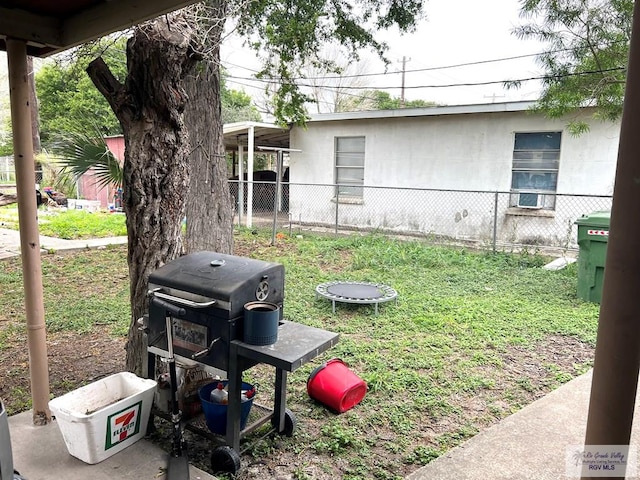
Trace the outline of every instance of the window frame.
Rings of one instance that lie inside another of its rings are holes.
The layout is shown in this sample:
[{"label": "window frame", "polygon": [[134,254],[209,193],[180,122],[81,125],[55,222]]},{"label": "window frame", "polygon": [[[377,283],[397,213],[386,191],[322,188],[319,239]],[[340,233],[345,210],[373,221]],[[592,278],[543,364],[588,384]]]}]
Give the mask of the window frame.
[{"label": "window frame", "polygon": [[[336,185],[334,194],[336,199],[362,199],[364,195],[364,176],[366,148],[366,135],[349,135],[347,136],[334,136],[334,181]],[[362,180],[358,181],[340,179],[340,169],[345,171],[350,170],[360,170],[362,173]],[[350,149],[339,150],[341,140],[362,140],[362,150],[348,150]],[[358,164],[343,163],[344,159],[349,157],[350,155],[358,157]]]},{"label": "window frame", "polygon": [[[511,173],[511,190],[510,207],[533,208],[551,210],[555,209],[555,202],[562,147],[563,130],[544,130],[542,131],[524,131],[514,132],[513,143]],[[549,148],[544,145],[540,148],[518,148],[518,135],[550,135],[557,135],[557,148]],[[534,177],[550,178],[545,184],[522,186],[516,186],[516,177],[517,173],[528,174],[530,183],[539,179]],[[536,204],[525,207],[521,206],[521,193],[536,199]],[[548,186],[549,182],[553,182],[553,187]],[[542,165],[535,167],[536,161]],[[518,162],[525,163],[522,167]],[[555,162],[555,166],[548,165]]]}]

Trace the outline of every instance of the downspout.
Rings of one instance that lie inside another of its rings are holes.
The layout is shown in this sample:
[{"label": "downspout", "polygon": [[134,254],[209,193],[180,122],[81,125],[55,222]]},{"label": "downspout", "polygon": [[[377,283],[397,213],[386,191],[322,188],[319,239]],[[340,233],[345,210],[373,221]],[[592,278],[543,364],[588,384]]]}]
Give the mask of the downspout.
[{"label": "downspout", "polygon": [[49,382],[43,294],[42,273],[37,210],[35,190],[35,168],[32,138],[31,107],[29,100],[29,75],[25,42],[8,38],[6,42],[8,61],[11,112],[18,205],[20,235],[28,345],[33,418],[33,423],[37,425],[47,424],[52,418],[48,405],[50,391]]},{"label": "downspout", "polygon": [[[640,292],[640,250],[637,245],[640,234],[640,224],[633,216],[640,208],[640,138],[637,133],[640,129],[640,2],[635,2],[631,40],[616,173],[601,306],[600,312],[592,383],[585,441],[585,447],[593,445],[629,445],[631,433],[640,365],[640,311],[638,307],[638,296]],[[624,478],[625,472],[616,470],[616,477]]]}]

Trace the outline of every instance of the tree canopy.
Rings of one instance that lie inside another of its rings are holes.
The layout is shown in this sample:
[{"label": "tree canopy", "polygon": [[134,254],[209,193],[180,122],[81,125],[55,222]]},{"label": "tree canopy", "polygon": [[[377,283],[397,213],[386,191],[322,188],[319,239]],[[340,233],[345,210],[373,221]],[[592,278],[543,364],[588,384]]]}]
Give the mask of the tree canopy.
[{"label": "tree canopy", "polygon": [[352,110],[385,110],[407,108],[430,107],[438,105],[434,102],[419,99],[415,100],[403,100],[399,97],[395,97],[383,90],[369,90],[358,97],[351,100],[352,104],[351,106]]},{"label": "tree canopy", "polygon": [[[104,135],[115,135],[121,132],[120,126],[108,103],[95,87],[85,71],[91,57],[82,54],[82,48],[72,55],[60,56],[53,62],[45,64],[36,75],[36,90],[39,101],[39,111],[42,143],[47,146],[60,134],[87,131],[87,123],[91,124],[90,129],[97,128]],[[101,51],[104,59],[116,76],[122,80],[126,75],[125,37],[114,40],[102,40],[91,47]]]},{"label": "tree canopy", "polygon": [[[615,120],[621,117],[628,58],[633,8],[633,0],[525,0],[522,4],[520,16],[529,22],[516,28],[513,33],[520,38],[540,40],[547,45],[545,51],[538,56],[539,63],[544,69],[543,90],[536,109],[553,118],[557,118],[572,114],[582,107],[596,107],[594,119]],[[570,131],[576,134],[586,131],[589,127],[585,122],[573,120],[569,122]]]},{"label": "tree canopy", "polygon": [[[100,55],[116,78],[122,81],[127,76],[126,53],[126,37],[121,37],[115,40],[104,40],[82,47],[71,54],[58,57],[56,61],[45,64],[36,75],[36,87],[39,104],[42,140],[45,146],[49,147],[60,138],[75,134],[98,133],[105,135],[116,135],[122,133],[121,127],[109,104],[95,87],[85,70],[91,60]],[[244,92],[226,88],[223,81],[221,89],[223,123],[228,123],[247,120],[260,121],[262,116],[252,102],[252,98]]]},{"label": "tree canopy", "polygon": [[361,50],[366,49],[372,50],[389,63],[385,56],[388,47],[385,43],[378,40],[378,31],[396,27],[401,32],[412,32],[422,17],[423,0],[360,0],[351,2],[344,0],[307,0],[303,2],[292,2],[288,0],[256,0],[245,4],[234,19],[237,32],[245,39],[247,45],[253,48],[262,62],[262,68],[256,76],[272,83],[267,88],[276,88],[271,109],[279,123],[304,123],[308,117],[303,104],[311,100],[297,84],[297,80],[305,78],[304,70],[310,63],[326,71],[336,71],[338,67],[335,61],[323,55],[327,44],[339,45],[346,59],[357,61]]},{"label": "tree canopy", "polygon": [[221,86],[222,118],[223,123],[231,123],[243,121],[261,121],[262,117],[255,105],[253,105],[251,96],[245,92],[226,88],[223,77],[223,81]]}]

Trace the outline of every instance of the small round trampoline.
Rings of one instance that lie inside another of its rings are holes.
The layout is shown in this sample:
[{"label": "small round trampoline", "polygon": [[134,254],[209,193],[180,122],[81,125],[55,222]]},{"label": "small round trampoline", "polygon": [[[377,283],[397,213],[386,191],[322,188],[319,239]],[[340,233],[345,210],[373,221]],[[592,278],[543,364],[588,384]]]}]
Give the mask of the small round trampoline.
[{"label": "small round trampoline", "polygon": [[397,292],[392,288],[386,285],[377,283],[349,281],[333,281],[320,284],[316,288],[316,298],[323,297],[332,301],[332,310],[335,314],[335,306],[336,302],[359,304],[371,304],[375,305],[375,314],[378,315],[378,304],[393,300],[397,300]]}]

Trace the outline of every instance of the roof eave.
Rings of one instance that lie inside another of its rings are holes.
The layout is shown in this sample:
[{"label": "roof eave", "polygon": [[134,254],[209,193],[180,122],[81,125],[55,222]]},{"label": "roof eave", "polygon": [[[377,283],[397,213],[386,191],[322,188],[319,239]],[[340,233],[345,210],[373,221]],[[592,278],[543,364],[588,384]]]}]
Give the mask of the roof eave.
[{"label": "roof eave", "polygon": [[110,0],[64,18],[34,14],[25,10],[3,7],[0,1],[0,49],[6,50],[6,39],[10,38],[27,41],[27,54],[39,57],[45,57],[114,32],[130,28],[134,25],[195,3],[195,0],[154,0],[153,2],[126,0]]},{"label": "roof eave", "polygon": [[483,104],[457,105],[415,108],[351,112],[320,114],[311,115],[310,122],[374,119],[398,118],[466,114],[512,112],[525,111],[530,109],[537,103],[534,101],[519,101],[517,102],[510,102]]}]

